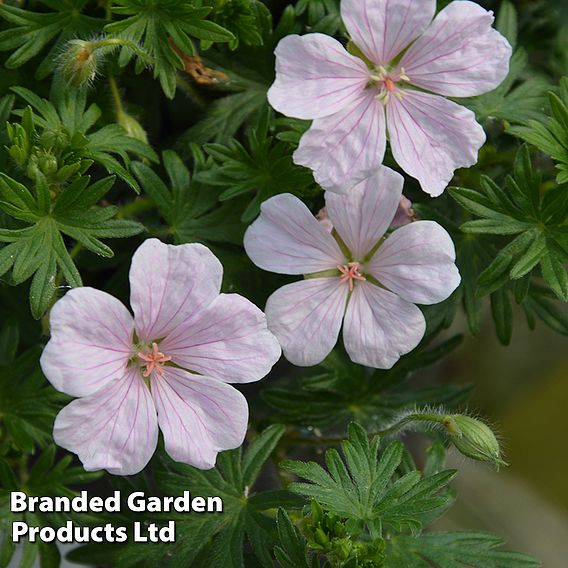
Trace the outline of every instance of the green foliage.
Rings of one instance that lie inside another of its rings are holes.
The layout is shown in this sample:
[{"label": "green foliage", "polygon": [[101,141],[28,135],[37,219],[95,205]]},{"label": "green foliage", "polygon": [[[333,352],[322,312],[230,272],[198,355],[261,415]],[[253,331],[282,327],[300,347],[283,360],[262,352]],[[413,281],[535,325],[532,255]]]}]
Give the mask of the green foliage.
[{"label": "green foliage", "polygon": [[[195,47],[190,37],[209,42],[226,42],[235,39],[232,33],[206,18],[211,11],[211,7],[196,7],[194,2],[187,0],[119,0],[113,3],[113,12],[128,18],[106,25],[105,29],[111,36],[124,38],[141,44],[153,59],[154,77],[158,79],[167,98],[173,98],[176,90],[176,70],[183,69],[183,62],[174,45],[187,55],[195,55]],[[134,55],[130,48],[126,47],[121,49],[119,60],[121,66],[127,65]],[[139,72],[144,68],[144,62],[138,58],[135,69]]]},{"label": "green foliage", "polygon": [[559,94],[549,92],[549,100],[552,111],[552,116],[544,120],[539,117],[524,121],[526,124],[509,128],[508,132],[534,145],[557,162],[556,166],[559,171],[556,179],[558,184],[568,183],[568,78],[564,77],[561,81]]},{"label": "green foliage", "polygon": [[307,15],[307,27],[310,32],[316,32],[334,35],[342,28],[342,22],[340,13],[338,0],[299,0],[296,4],[296,13],[298,16]]},{"label": "green foliage", "polygon": [[161,215],[167,224],[167,232],[172,234],[177,244],[193,242],[214,243],[219,242],[241,244],[244,227],[240,220],[238,210],[227,203],[219,204],[218,199],[221,189],[208,187],[196,180],[196,174],[207,167],[207,162],[199,148],[195,145],[192,149],[194,161],[194,173],[193,177],[177,154],[171,150],[163,152],[163,161],[168,177],[170,187],[169,189],[149,166],[141,162],[133,164],[134,171],[144,191],[155,203]]},{"label": "green foliage", "polygon": [[[213,7],[211,15],[212,20],[232,33],[234,37],[229,43],[229,48],[233,50],[237,48],[242,41],[245,45],[258,46],[263,44],[263,39],[260,29],[260,24],[255,8],[259,0],[203,0],[203,4]],[[211,42],[202,41],[202,47],[206,48],[210,46]]]},{"label": "green foliage", "polygon": [[0,230],[0,242],[8,243],[0,252],[0,276],[11,269],[11,284],[16,285],[27,280],[33,276],[30,288],[30,306],[34,318],[40,318],[54,300],[61,275],[69,285],[74,287],[82,285],[81,277],[66,246],[63,235],[70,237],[86,249],[102,256],[111,257],[114,252],[99,239],[106,238],[122,238],[134,235],[142,231],[143,227],[135,221],[113,219],[119,209],[114,206],[102,207],[95,205],[112,187],[115,178],[109,177],[90,185],[90,176],[82,176],[54,196],[43,174],[38,174],[35,186],[30,189],[4,174],[0,174],[0,208],[16,220],[21,221],[18,228]]},{"label": "green foliage", "polygon": [[445,489],[456,472],[452,470],[444,471],[425,477],[415,470],[400,476],[395,475],[403,458],[403,446],[401,442],[393,442],[386,447],[379,458],[380,436],[375,436],[370,442],[366,430],[353,422],[349,427],[349,438],[341,444],[344,461],[335,449],[327,450],[325,456],[327,471],[315,462],[306,463],[294,461],[286,462],[283,466],[310,483],[293,482],[288,489],[314,500],[335,515],[358,523],[361,531],[366,528],[372,537],[381,538],[393,532],[404,532],[409,531],[413,534],[421,530],[425,518],[429,513],[445,510],[454,499]]},{"label": "green foliage", "polygon": [[277,26],[273,27],[272,15],[266,6],[259,2],[254,2],[251,6],[258,22],[263,41],[261,46],[241,46],[234,53],[223,49],[208,50],[204,57],[204,62],[227,75],[229,80],[221,85],[222,89],[230,93],[211,102],[202,114],[203,118],[180,138],[180,151],[190,142],[203,143],[213,141],[219,143],[228,143],[243,126],[255,125],[266,112],[268,107],[266,96],[268,88],[274,77],[274,49],[279,39],[288,34],[300,31],[295,21],[294,9],[290,6],[285,9]]},{"label": "green foliage", "polygon": [[417,406],[435,406],[442,405],[447,408],[455,407],[466,402],[472,387],[452,385],[418,388],[408,385],[407,381],[411,375],[434,365],[454,351],[461,343],[462,337],[455,336],[435,346],[424,345],[402,359],[390,370],[374,370],[352,363],[347,356],[335,351],[313,372],[290,381],[284,385],[268,388],[263,393],[264,397],[273,408],[277,420],[303,427],[332,429],[345,427],[348,422],[355,420],[371,430],[381,429],[403,410],[413,409]]},{"label": "green foliage", "polygon": [[268,116],[265,116],[258,126],[248,132],[246,138],[247,142],[246,146],[233,139],[228,145],[210,144],[205,147],[207,152],[215,161],[215,165],[197,175],[198,180],[215,186],[227,188],[219,196],[220,201],[226,201],[245,194],[254,193],[253,198],[242,215],[242,222],[250,222],[260,213],[260,204],[271,196],[287,192],[301,193],[308,190],[313,184],[312,176],[309,171],[294,164],[287,143],[275,140],[269,133]]},{"label": "green foliage", "polygon": [[[32,454],[36,445],[45,446],[51,443],[51,433],[54,417],[65,397],[48,385],[40,370],[38,362],[41,350],[35,346],[19,354],[18,349],[20,332],[18,324],[13,320],[8,320],[3,323],[0,334],[0,429],[5,431],[7,436],[0,448],[0,457],[11,448]],[[19,385],[16,390],[13,385]]]},{"label": "green foliage", "polygon": [[[86,91],[82,90],[72,90],[59,94],[56,105],[26,89],[14,86],[13,91],[32,106],[23,111],[14,111],[14,114],[22,117],[22,123],[9,125],[8,134],[12,144],[8,150],[18,165],[27,171],[28,177],[35,178],[34,172],[39,169],[47,178],[49,183],[60,185],[80,174],[85,173],[94,161],[104,167],[108,173],[118,175],[132,188],[139,192],[139,185],[127,169],[130,163],[129,153],[153,162],[158,160],[157,155],[147,144],[130,136],[119,124],[108,124],[94,131],[92,130],[101,117],[101,109],[95,104],[87,105]],[[122,163],[116,158],[120,156]]]},{"label": "green foliage", "polygon": [[513,291],[517,302],[530,310],[530,302],[526,306],[526,298],[538,296],[538,287],[533,290],[530,278],[538,269],[541,276],[560,300],[568,301],[568,275],[564,266],[568,260],[568,234],[565,229],[568,218],[568,195],[564,187],[543,188],[540,174],[533,171],[528,147],[524,146],[518,153],[514,168],[513,176],[506,176],[506,191],[488,177],[481,178],[481,191],[463,188],[451,188],[450,193],[462,207],[481,218],[465,222],[460,229],[468,235],[494,235],[505,238],[514,235],[514,239],[501,240],[502,244],[496,252],[485,251],[485,255],[493,259],[479,276],[476,285],[477,296],[492,294],[492,309],[499,336],[503,343],[509,343],[512,327],[512,313],[507,289]]},{"label": "green foliage", "polygon": [[[156,473],[157,486],[166,495],[181,495],[185,489],[195,495],[222,497],[224,513],[203,515],[165,514],[162,519],[175,519],[177,539],[174,545],[154,544],[146,546],[132,543],[121,548],[109,547],[109,554],[119,567],[137,566],[159,566],[178,567],[194,565],[210,568],[244,567],[243,542],[248,542],[260,566],[271,567],[272,563],[270,552],[276,541],[276,528],[271,510],[279,506],[297,508],[301,506],[302,500],[285,490],[254,491],[254,486],[265,463],[270,457],[284,432],[284,426],[274,425],[267,428],[252,441],[244,452],[240,449],[224,452],[219,455],[217,465],[213,470],[204,471],[166,459]],[[73,559],[81,561],[91,561],[91,547],[85,547],[84,552],[74,552]]]},{"label": "green foliage", "polygon": [[[283,568],[309,568],[307,553],[307,542],[299,530],[292,522],[286,511],[280,507],[277,517],[278,545],[274,548],[275,556],[279,564]],[[319,566],[319,562],[315,565]]]},{"label": "green foliage", "polygon": [[100,30],[104,24],[103,20],[82,14],[87,2],[86,0],[40,0],[42,4],[53,10],[48,12],[35,12],[0,3],[0,17],[12,26],[0,33],[0,51],[14,51],[6,61],[5,66],[10,69],[17,68],[28,62],[37,55],[48,45],[52,45],[42,62],[36,67],[35,74],[36,79],[43,79],[54,71],[61,48],[69,40],[76,37],[89,37]]},{"label": "green foliage", "polygon": [[[88,473],[81,467],[71,467],[72,457],[68,455],[56,463],[56,447],[50,444],[27,471],[22,466],[26,465],[26,458],[19,465],[19,471],[25,471],[25,476],[17,474],[18,468],[11,465],[9,456],[0,456],[0,566],[16,566],[10,562],[17,546],[11,543],[11,526],[14,521],[24,521],[30,526],[62,526],[69,518],[69,513],[49,513],[37,512],[11,513],[9,503],[10,491],[22,491],[31,496],[61,496],[74,497],[77,493],[70,487],[77,484],[84,485],[101,477],[101,472]],[[46,566],[50,568],[59,566],[60,556],[55,543],[44,543],[39,540],[32,542],[26,540],[23,549],[23,553],[18,568],[30,568],[38,558],[42,567]],[[70,518],[77,523],[86,523],[93,520],[87,515],[72,513]]]},{"label": "green foliage", "polygon": [[533,558],[523,554],[497,549],[504,543],[501,539],[490,534],[478,533],[435,533],[423,534],[414,539],[406,536],[398,536],[388,542],[385,568],[457,568],[463,566],[469,566],[473,568],[536,568],[541,564]]},{"label": "green foliage", "polygon": [[439,568],[455,568],[466,565],[475,568],[514,568],[535,567],[540,564],[528,555],[498,550],[503,541],[491,535],[475,533],[421,533],[422,529],[446,510],[455,497],[446,487],[456,471],[443,469],[444,454],[439,445],[432,445],[423,473],[417,471],[400,442],[393,442],[380,451],[381,441],[377,435],[370,440],[366,431],[352,422],[347,440],[341,443],[343,460],[335,449],[328,449],[325,455],[326,469],[314,462],[287,462],[282,465],[310,483],[292,482],[288,488],[311,499],[310,511],[303,514],[303,535],[284,511],[279,511],[277,520],[279,541],[274,552],[281,568],[321,566],[321,560],[327,561],[324,565],[348,568],[425,568],[430,565]]}]

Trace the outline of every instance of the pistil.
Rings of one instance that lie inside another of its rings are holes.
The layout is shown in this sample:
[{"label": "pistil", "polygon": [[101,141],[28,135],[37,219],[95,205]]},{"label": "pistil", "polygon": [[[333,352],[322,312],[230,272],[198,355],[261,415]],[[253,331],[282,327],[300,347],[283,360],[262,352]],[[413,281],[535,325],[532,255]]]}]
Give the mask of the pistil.
[{"label": "pistil", "polygon": [[358,262],[351,262],[346,265],[338,265],[337,268],[341,272],[342,276],[340,278],[340,284],[348,283],[350,291],[353,291],[355,281],[366,281],[366,278],[359,272],[360,266]]},{"label": "pistil", "polygon": [[151,351],[146,353],[142,352],[138,352],[138,357],[145,362],[141,367],[146,367],[142,374],[146,378],[150,376],[155,370],[158,376],[163,376],[163,364],[171,360],[171,356],[164,355],[159,349],[157,343],[153,342]]}]

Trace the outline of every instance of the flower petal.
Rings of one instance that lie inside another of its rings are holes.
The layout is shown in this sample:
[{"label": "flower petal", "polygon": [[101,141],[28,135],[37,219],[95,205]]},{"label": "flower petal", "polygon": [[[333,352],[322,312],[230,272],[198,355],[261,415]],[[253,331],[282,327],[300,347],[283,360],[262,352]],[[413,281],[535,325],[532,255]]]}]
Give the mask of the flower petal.
[{"label": "flower petal", "polygon": [[477,155],[486,138],[483,128],[477,123],[473,112],[453,102],[438,96],[412,90],[401,90],[402,94],[401,98],[391,97],[387,106],[387,120],[391,147],[395,160],[407,173],[419,180],[423,190],[433,196],[439,196],[451,180],[456,169],[474,165],[477,161]]},{"label": "flower petal", "polygon": [[372,275],[390,290],[409,302],[420,304],[436,304],[448,298],[460,283],[461,278],[455,263],[455,247],[448,232],[436,222],[428,221],[418,221],[394,231],[366,266]]},{"label": "flower petal", "polygon": [[336,241],[316,219],[306,206],[296,197],[290,194],[281,194],[269,199],[262,204],[260,217],[248,228],[244,238],[244,244],[247,254],[256,265],[265,270],[285,274],[307,274],[334,268],[343,261],[343,255]]},{"label": "flower petal", "polygon": [[313,366],[323,361],[336,344],[344,314],[349,289],[347,285],[341,285],[337,277],[308,279],[284,286],[271,295],[267,302],[266,311],[269,328],[279,340],[286,358],[292,363],[299,366]]},{"label": "flower petal", "polygon": [[201,469],[209,469],[215,466],[217,452],[237,448],[243,443],[247,428],[248,418],[248,407],[246,399],[239,391],[227,384],[209,377],[194,375],[179,369],[168,366],[163,375],[152,382],[152,390],[158,414],[159,425],[163,433],[166,451],[174,460],[192,465]]},{"label": "flower petal", "polygon": [[244,297],[234,294],[222,294],[187,325],[181,325],[161,343],[160,349],[172,357],[173,362],[187,369],[228,382],[246,383],[259,380],[268,374],[281,355],[281,349],[275,337],[268,331],[265,314]]},{"label": "flower petal", "polygon": [[291,35],[284,37],[279,43],[275,51],[276,59],[276,80],[268,92],[268,100],[275,109],[287,116],[303,119],[313,119],[331,115],[343,109],[366,87],[370,74],[366,65],[361,59],[349,54],[339,42],[329,36],[318,33],[312,33],[303,36]]},{"label": "flower petal", "polygon": [[150,392],[141,377],[138,368],[132,366],[123,378],[112,383],[98,393],[73,401],[58,414],[54,427],[54,439],[57,444],[78,455],[86,471],[105,469],[110,473],[118,475],[131,475],[140,472],[146,465],[152,456],[157,445],[158,433],[158,425],[156,412]]},{"label": "flower petal", "polygon": [[504,80],[508,73],[512,49],[507,40],[497,31],[491,27],[494,20],[492,12],[486,10],[474,2],[464,1],[454,1],[441,11],[428,29],[409,49],[400,62],[399,66],[403,67],[410,83],[443,95],[461,97],[476,96],[493,90]]},{"label": "flower petal", "polygon": [[385,118],[383,105],[375,98],[376,92],[370,89],[364,91],[345,109],[331,116],[315,120],[310,128],[303,136],[293,158],[295,163],[312,169],[316,180],[324,189],[340,193],[344,193],[368,177],[381,165],[384,155],[386,143]]},{"label": "flower petal", "polygon": [[327,212],[334,227],[353,255],[355,259],[361,260],[375,245],[385,233],[394,217],[399,205],[402,194],[404,179],[400,174],[386,167],[381,167],[370,177],[353,188],[346,195],[342,195],[326,192],[325,196]]},{"label": "flower petal", "polygon": [[133,257],[130,271],[131,303],[135,316],[136,329],[140,339],[147,342],[163,338],[175,329],[181,322],[186,322],[210,304],[219,294],[223,271],[221,264],[209,249],[201,244],[167,245],[156,239],[148,239],[138,248]]},{"label": "flower petal", "polygon": [[344,345],[353,362],[379,369],[389,369],[397,362],[400,356],[411,351],[420,343],[426,328],[425,320],[419,308],[388,291],[368,282],[360,282],[355,286],[346,311],[343,335]]},{"label": "flower petal", "polygon": [[126,307],[118,300],[106,293],[92,288],[85,287],[71,290],[55,304],[50,314],[51,337],[42,354],[40,361],[43,372],[56,389],[72,396],[84,396],[92,394],[113,380],[120,379],[125,373],[127,362],[132,353],[133,319]]},{"label": "flower petal", "polygon": [[385,65],[398,55],[427,28],[434,15],[436,7],[436,0],[341,0],[341,12],[342,18],[353,41],[375,65]]}]

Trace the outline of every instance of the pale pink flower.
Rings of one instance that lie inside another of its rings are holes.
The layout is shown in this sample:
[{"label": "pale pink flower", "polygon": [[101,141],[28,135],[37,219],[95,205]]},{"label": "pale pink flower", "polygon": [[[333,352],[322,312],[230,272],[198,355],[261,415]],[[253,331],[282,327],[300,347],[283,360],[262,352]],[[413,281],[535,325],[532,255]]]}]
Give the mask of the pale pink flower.
[{"label": "pale pink flower", "polygon": [[60,412],[55,421],[54,436],[56,443],[79,456],[86,470],[105,469],[114,474],[129,475],[141,471],[152,457],[157,444],[159,427],[163,433],[166,451],[173,459],[204,469],[214,467],[217,452],[241,446],[247,429],[248,408],[245,396],[227,383],[248,383],[263,378],[280,356],[281,350],[275,338],[267,329],[265,316],[257,307],[237,294],[220,294],[222,265],[207,247],[199,244],[172,246],[150,238],[134,254],[130,271],[131,303],[134,317],[120,301],[104,292],[88,287],[73,289],[55,304],[50,315],[51,337],[41,357],[41,365],[46,378],[60,391],[79,398],[73,401]]},{"label": "pale pink flower", "polygon": [[431,221],[418,221],[397,229],[385,238],[385,234],[397,210],[402,195],[403,177],[386,167],[381,167],[375,174],[344,195],[326,192],[326,209],[334,228],[331,234],[298,198],[287,193],[275,196],[262,204],[260,217],[249,227],[245,236],[245,250],[256,266],[276,273],[307,276],[304,280],[281,287],[267,301],[266,312],[269,329],[276,335],[288,360],[301,367],[319,364],[331,351],[336,343],[343,323],[343,339],[346,350],[354,362],[376,368],[390,368],[399,358],[417,346],[425,333],[425,318],[416,304],[435,304],[447,298],[459,284],[460,276],[455,264],[455,251],[450,235],[438,224]]},{"label": "pale pink flower", "polygon": [[453,1],[433,19],[437,0],[341,0],[341,14],[353,42],[368,61],[348,53],[338,41],[324,34],[291,35],[282,39],[276,49],[276,79],[268,94],[270,105],[286,116],[313,120],[312,126],[302,138],[294,157],[295,162],[313,169],[316,180],[324,189],[343,193],[372,174],[382,162],[388,136],[392,152],[400,167],[419,181],[424,191],[436,197],[443,192],[457,168],[476,164],[478,151],[485,141],[485,135],[473,112],[443,97],[468,97],[483,94],[496,88],[508,74],[511,47],[505,38],[492,27],[493,13],[470,1]]}]

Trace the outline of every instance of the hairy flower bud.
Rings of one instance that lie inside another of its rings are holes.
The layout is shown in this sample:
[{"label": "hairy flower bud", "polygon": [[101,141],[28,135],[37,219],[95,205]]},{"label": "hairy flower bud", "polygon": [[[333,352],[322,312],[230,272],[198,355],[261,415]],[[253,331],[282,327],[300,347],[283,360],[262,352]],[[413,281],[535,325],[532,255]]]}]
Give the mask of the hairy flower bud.
[{"label": "hairy flower bud", "polygon": [[466,456],[476,460],[494,463],[496,465],[507,465],[501,458],[501,455],[499,443],[494,433],[486,424],[479,420],[469,416],[461,415],[449,415],[443,423],[454,445],[460,452]]},{"label": "hairy flower bud", "polygon": [[75,87],[80,87],[93,81],[96,75],[97,67],[97,58],[95,54],[95,42],[80,40],[70,40],[66,51],[62,57],[62,73],[65,80]]}]

